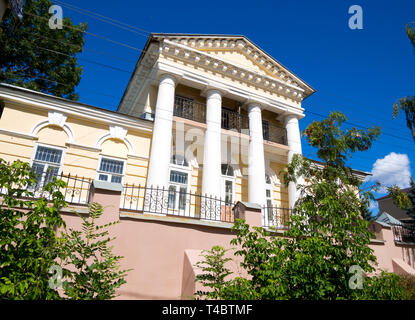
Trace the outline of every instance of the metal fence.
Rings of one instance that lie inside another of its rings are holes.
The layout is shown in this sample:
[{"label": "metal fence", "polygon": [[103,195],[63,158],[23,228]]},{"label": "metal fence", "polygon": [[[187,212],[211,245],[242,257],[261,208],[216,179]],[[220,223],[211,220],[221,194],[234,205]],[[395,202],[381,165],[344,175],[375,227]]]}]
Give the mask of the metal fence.
[{"label": "metal fence", "polygon": [[176,116],[187,119],[195,121],[202,123],[206,123],[206,105],[193,101],[193,100],[178,96],[175,96],[174,112],[174,116]]},{"label": "metal fence", "polygon": [[173,188],[168,189],[164,188],[130,185],[126,184],[123,189],[120,206],[121,209],[174,216],[185,217],[189,218],[233,223],[235,219],[233,209],[235,203],[229,203],[219,198],[199,195],[195,193],[187,192]]},{"label": "metal fence", "polygon": [[292,209],[284,208],[273,206],[265,206],[262,208],[263,226],[264,227],[268,228],[273,227],[279,229],[288,229],[288,223],[292,214]]},{"label": "metal fence", "polygon": [[394,225],[393,224],[392,229],[394,236],[395,241],[402,242],[411,243],[415,243],[415,225],[413,224],[405,224],[403,225]]},{"label": "metal fence", "polygon": [[[90,186],[92,182],[91,178],[80,177],[62,173],[57,175],[50,172],[37,175],[37,180],[33,185],[21,186],[13,186],[13,188],[23,189],[22,198],[27,199],[36,199],[42,197],[52,201],[52,192],[45,191],[44,188],[46,184],[52,181],[54,177],[63,181],[66,183],[66,187],[60,188],[53,191],[60,191],[64,196],[65,201],[71,204],[79,204],[84,205],[88,204],[90,197]],[[7,194],[7,189],[3,187],[0,191],[1,194]]]}]

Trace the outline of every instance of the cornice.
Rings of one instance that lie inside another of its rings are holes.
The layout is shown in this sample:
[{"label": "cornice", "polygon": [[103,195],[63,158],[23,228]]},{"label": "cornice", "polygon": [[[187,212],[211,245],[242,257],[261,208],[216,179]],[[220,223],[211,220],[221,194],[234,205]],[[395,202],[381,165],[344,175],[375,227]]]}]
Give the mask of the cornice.
[{"label": "cornice", "polygon": [[155,67],[161,72],[168,72],[175,75],[183,81],[190,81],[194,86],[198,86],[200,88],[216,88],[225,93],[225,95],[230,95],[237,96],[242,101],[246,101],[255,102],[263,106],[267,106],[273,109],[272,111],[278,110],[279,113],[283,113],[286,115],[291,114],[295,115],[299,118],[303,118],[304,114],[303,113],[304,109],[300,107],[295,107],[276,99],[270,98],[243,87],[236,84],[234,85],[223,82],[219,82],[205,73],[205,74],[195,72],[189,68],[187,69],[179,67],[174,63],[170,63],[166,60],[158,61]]},{"label": "cornice", "polygon": [[14,104],[19,106],[26,105],[41,109],[50,110],[61,112],[74,118],[83,119],[87,119],[94,122],[99,122],[107,124],[114,124],[126,127],[126,128],[148,132],[152,131],[153,122],[134,118],[130,116],[84,104],[53,96],[27,89],[5,84],[0,84],[0,96],[7,104]]},{"label": "cornice", "polygon": [[[227,61],[214,55],[180,43],[164,39],[160,45],[160,52],[163,56],[170,57],[181,60],[186,62],[223,75],[244,82],[248,84],[276,94],[284,96],[296,101],[301,102],[305,96],[305,88],[303,88],[289,76],[287,80],[282,80],[277,77],[283,74],[288,74],[284,71],[276,71],[274,66],[275,77],[265,74],[261,74],[256,71],[247,68],[236,63]],[[265,58],[257,57],[256,60],[258,60],[266,62]],[[232,45],[237,46],[234,40]]]}]

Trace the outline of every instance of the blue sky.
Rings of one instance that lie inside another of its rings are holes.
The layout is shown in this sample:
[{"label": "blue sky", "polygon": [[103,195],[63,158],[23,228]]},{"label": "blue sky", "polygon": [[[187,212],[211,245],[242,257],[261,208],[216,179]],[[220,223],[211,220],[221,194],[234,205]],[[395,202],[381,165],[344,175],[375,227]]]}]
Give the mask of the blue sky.
[{"label": "blue sky", "polygon": [[[331,111],[338,110],[344,112],[351,123],[366,127],[374,125],[381,126],[383,134],[369,151],[355,155],[349,164],[356,169],[371,172],[377,160],[374,177],[382,182],[399,184],[404,187],[408,184],[407,176],[415,172],[415,144],[406,126],[403,114],[392,120],[392,105],[400,97],[415,94],[415,53],[405,32],[404,28],[407,23],[415,20],[415,0],[377,1],[360,0],[348,1],[238,1],[99,1],[63,0],[54,2],[62,5],[64,16],[70,16],[75,23],[88,22],[88,31],[142,50],[149,32],[223,34],[243,34],[316,89],[316,93],[302,102],[307,116],[300,121],[300,129],[304,130],[311,121],[323,119],[307,111],[326,115]],[[115,67],[130,72],[123,72],[79,60],[85,70],[77,90],[80,95],[80,101],[100,107],[115,110],[127,85],[141,51],[86,35],[85,50],[79,57]],[[65,4],[73,5],[126,23],[144,30],[141,32],[130,32],[69,9]],[[360,5],[363,10],[363,30],[352,30],[347,26],[351,15],[347,12],[351,5]],[[313,149],[303,139],[303,154],[315,158]],[[103,52],[110,56],[99,54],[95,51]]]}]

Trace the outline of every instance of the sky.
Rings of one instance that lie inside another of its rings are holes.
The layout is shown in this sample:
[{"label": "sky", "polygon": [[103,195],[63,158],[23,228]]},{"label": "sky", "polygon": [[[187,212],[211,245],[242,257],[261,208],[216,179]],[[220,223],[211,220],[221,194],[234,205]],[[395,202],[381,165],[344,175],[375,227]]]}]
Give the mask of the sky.
[{"label": "sky", "polygon": [[[64,17],[70,17],[74,23],[88,22],[88,31],[100,37],[85,34],[84,51],[77,56],[84,70],[81,81],[75,91],[80,94],[80,102],[115,111],[150,32],[160,33],[240,34],[244,35],[314,88],[316,93],[304,100],[302,105],[306,116],[300,122],[300,130],[304,130],[313,120],[321,120],[332,111],[342,111],[350,123],[344,127],[367,128],[374,125],[382,128],[382,134],[370,150],[355,154],[348,164],[355,169],[372,173],[363,186],[371,185],[375,180],[387,185],[409,186],[409,177],[415,173],[415,142],[406,126],[404,114],[400,114],[395,121],[392,117],[392,105],[401,97],[415,94],[415,52],[405,32],[405,24],[415,20],[415,0],[384,1],[380,0],[326,1],[319,0],[275,1],[136,1],[61,0],[52,2],[62,7]],[[348,11],[353,4],[362,7],[362,29],[349,29],[349,19],[354,15]],[[303,154],[316,160],[315,151],[302,139]],[[104,16],[128,24],[127,28],[118,27],[103,20]],[[374,195],[378,197],[384,195],[384,189]],[[377,214],[377,207],[374,203],[372,213]]]}]

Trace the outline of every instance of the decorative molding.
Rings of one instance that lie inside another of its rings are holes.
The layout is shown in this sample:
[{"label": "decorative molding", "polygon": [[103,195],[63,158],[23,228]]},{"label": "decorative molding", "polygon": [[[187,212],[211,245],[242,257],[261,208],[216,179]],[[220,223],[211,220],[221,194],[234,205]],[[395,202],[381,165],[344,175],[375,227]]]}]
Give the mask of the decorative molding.
[{"label": "decorative molding", "polygon": [[115,139],[120,140],[124,142],[128,149],[128,154],[134,155],[133,154],[135,153],[133,147],[131,143],[126,137],[128,131],[127,129],[120,126],[114,125],[110,125],[109,128],[109,132],[102,135],[97,141],[95,148],[101,148],[102,143],[108,139]]},{"label": "decorative molding", "polygon": [[0,133],[3,134],[13,136],[15,137],[22,138],[30,140],[38,140],[38,138],[36,135],[21,133],[19,132],[2,129],[0,129]]},{"label": "decorative molding", "polygon": [[79,144],[75,143],[68,142],[64,144],[69,147],[72,147],[84,150],[95,152],[101,152],[102,150],[102,149],[86,145]]},{"label": "decorative molding", "polygon": [[31,108],[36,108],[49,111],[55,111],[63,113],[74,118],[83,119],[87,119],[96,122],[108,124],[116,124],[125,127],[129,129],[138,130],[146,132],[152,132],[153,122],[132,117],[128,115],[107,110],[93,106],[80,103],[34,91],[32,90],[2,83],[0,86],[0,98],[3,98],[9,105],[24,106]]},{"label": "decorative molding", "polygon": [[66,123],[67,116],[63,113],[51,110],[49,110],[48,113],[48,120],[45,120],[41,121],[33,127],[31,131],[31,135],[37,136],[40,130],[50,125],[53,126],[57,126],[64,130],[64,131],[68,136],[69,141],[67,141],[71,143],[75,140],[73,131],[71,127],[67,124]]},{"label": "decorative molding", "polygon": [[[210,47],[198,46],[191,47],[186,44],[189,42],[180,42],[175,39],[171,39],[163,38],[160,51],[163,55],[168,56],[194,64],[206,69],[210,69],[216,72],[224,74],[226,76],[240,80],[274,93],[285,96],[297,101],[302,101],[305,96],[315,91],[293,75],[288,70],[285,72],[277,72],[283,67],[276,64],[278,63],[267,55],[255,50],[250,46],[248,50],[244,42],[238,47],[240,51],[257,63],[258,67],[263,69],[265,73],[260,73],[255,70],[249,69],[234,62],[227,61],[214,55],[205,52],[202,50],[211,50]],[[267,69],[269,65],[271,69]]]}]

